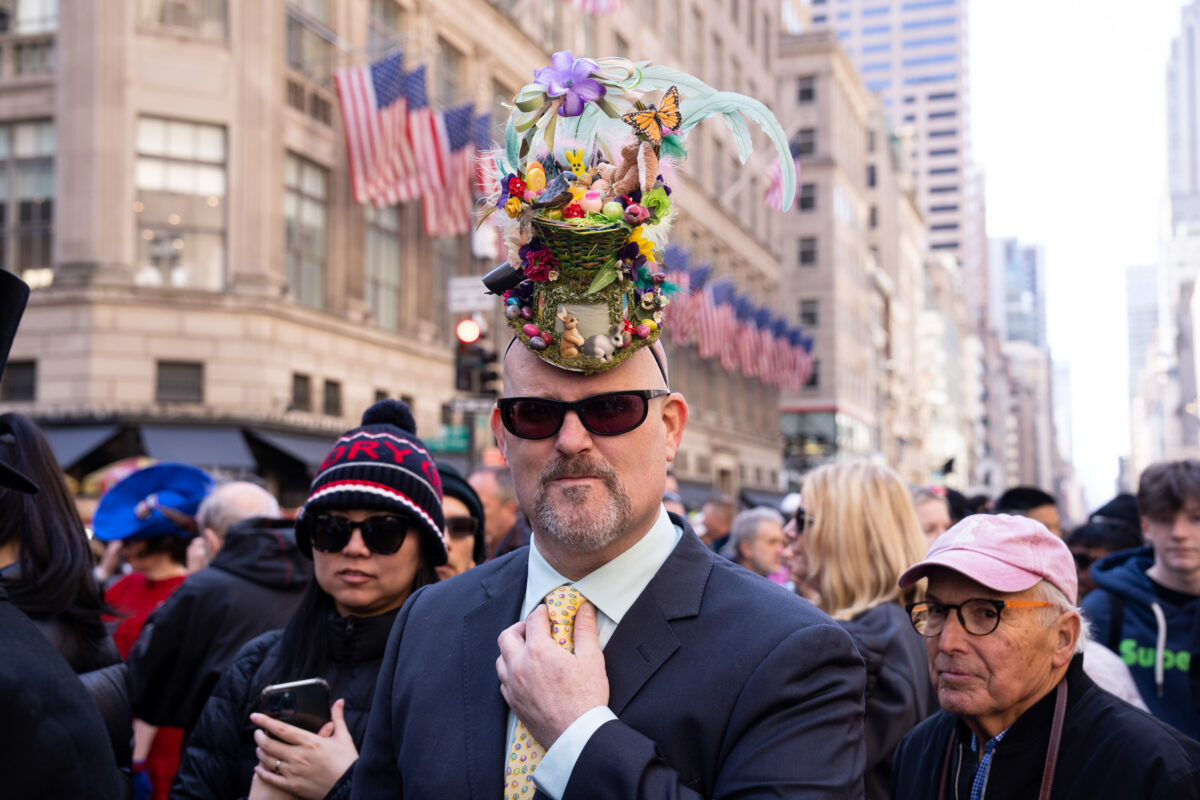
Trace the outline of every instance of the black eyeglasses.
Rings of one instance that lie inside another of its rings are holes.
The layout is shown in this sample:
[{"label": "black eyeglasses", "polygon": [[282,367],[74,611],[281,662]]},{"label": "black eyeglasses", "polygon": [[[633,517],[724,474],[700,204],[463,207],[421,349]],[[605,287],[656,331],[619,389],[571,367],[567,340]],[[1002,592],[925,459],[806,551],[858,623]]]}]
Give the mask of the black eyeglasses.
[{"label": "black eyeglasses", "polygon": [[1050,607],[1052,603],[1043,601],[1006,601],[980,598],[968,600],[961,604],[950,604],[927,601],[912,603],[906,606],[912,624],[916,632],[927,638],[934,638],[941,634],[945,626],[949,611],[953,609],[956,613],[960,624],[968,634],[979,636],[987,635],[997,630],[1003,609]]},{"label": "black eyeglasses", "polygon": [[417,521],[411,517],[391,514],[370,517],[362,522],[354,522],[343,516],[324,513],[303,515],[297,522],[297,532],[307,535],[314,549],[324,552],[341,552],[349,542],[354,529],[359,529],[365,546],[376,554],[389,555],[398,551],[404,543],[409,529],[417,525]]},{"label": "black eyeglasses", "polygon": [[470,536],[474,536],[479,528],[479,524],[478,520],[470,516],[453,516],[445,518],[445,530],[447,535],[456,538]]},{"label": "black eyeglasses", "polygon": [[523,439],[538,440],[554,436],[561,428],[567,411],[575,411],[585,429],[595,435],[612,436],[626,433],[640,426],[647,416],[649,400],[671,394],[669,389],[656,389],[602,393],[571,402],[535,397],[501,398],[497,403],[504,426],[513,435]]}]

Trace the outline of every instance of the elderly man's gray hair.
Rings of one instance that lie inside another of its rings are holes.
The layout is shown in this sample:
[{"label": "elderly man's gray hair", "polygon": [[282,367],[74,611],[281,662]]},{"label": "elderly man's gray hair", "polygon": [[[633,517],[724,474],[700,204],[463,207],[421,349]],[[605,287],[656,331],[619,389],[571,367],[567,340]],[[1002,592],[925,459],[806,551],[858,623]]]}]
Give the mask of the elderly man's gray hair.
[{"label": "elderly man's gray hair", "polygon": [[731,524],[729,538],[721,553],[728,558],[733,559],[740,557],[740,544],[744,542],[752,542],[756,539],[762,522],[774,522],[782,526],[785,521],[781,513],[773,508],[765,507],[757,507],[739,512],[734,518]]}]

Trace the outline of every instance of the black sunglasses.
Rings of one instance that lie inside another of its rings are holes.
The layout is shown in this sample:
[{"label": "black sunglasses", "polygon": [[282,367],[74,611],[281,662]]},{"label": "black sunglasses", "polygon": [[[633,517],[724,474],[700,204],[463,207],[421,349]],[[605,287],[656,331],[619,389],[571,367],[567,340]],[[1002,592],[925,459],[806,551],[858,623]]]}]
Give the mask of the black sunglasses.
[{"label": "black sunglasses", "polygon": [[457,537],[474,536],[479,528],[479,524],[478,520],[470,516],[453,516],[445,518],[445,528],[446,534],[452,537]]},{"label": "black sunglasses", "polygon": [[571,402],[535,397],[501,398],[497,404],[503,424],[508,431],[519,438],[534,440],[549,438],[559,432],[568,411],[574,411],[585,429],[595,435],[610,436],[624,434],[640,426],[647,416],[649,400],[671,394],[669,389],[656,389],[602,393]]},{"label": "black sunglasses", "polygon": [[364,543],[372,552],[383,555],[393,554],[401,548],[410,529],[419,523],[412,517],[391,514],[371,517],[362,522],[354,522],[343,516],[324,513],[301,516],[297,523],[297,532],[307,535],[314,549],[324,552],[341,552],[349,542],[354,529],[359,529]]}]

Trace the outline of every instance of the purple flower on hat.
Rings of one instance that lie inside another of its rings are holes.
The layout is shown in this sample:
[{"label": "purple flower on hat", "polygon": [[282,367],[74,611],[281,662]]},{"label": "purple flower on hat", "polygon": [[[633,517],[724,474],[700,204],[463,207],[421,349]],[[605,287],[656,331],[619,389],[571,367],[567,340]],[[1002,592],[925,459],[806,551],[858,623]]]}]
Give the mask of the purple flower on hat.
[{"label": "purple flower on hat", "polygon": [[517,177],[517,176],[509,172],[500,183],[500,192],[497,203],[497,207],[503,208],[510,196],[509,183],[511,179]]},{"label": "purple flower on hat", "polygon": [[578,116],[583,112],[585,103],[598,101],[605,93],[605,87],[589,76],[598,69],[598,63],[590,59],[576,59],[570,51],[559,51],[552,56],[552,65],[535,71],[535,83],[546,87],[546,93],[553,98],[564,98],[557,112],[562,116]]}]

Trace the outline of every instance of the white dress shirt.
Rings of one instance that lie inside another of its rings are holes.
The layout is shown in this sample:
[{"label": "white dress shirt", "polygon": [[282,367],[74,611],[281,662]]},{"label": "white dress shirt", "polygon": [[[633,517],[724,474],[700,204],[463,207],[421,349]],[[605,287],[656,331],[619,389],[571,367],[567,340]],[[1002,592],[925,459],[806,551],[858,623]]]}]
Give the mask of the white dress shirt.
[{"label": "white dress shirt", "polygon": [[[574,585],[596,608],[600,646],[605,647],[619,623],[676,546],[683,532],[670,521],[667,511],[661,505],[659,516],[647,534],[621,555],[577,581],[569,581],[552,568],[538,550],[535,533],[530,540],[527,581],[521,619],[525,619],[544,599],[546,594],[565,584]],[[534,782],[540,790],[556,800],[562,797],[576,761],[593,733],[602,725],[616,717],[607,706],[595,706],[571,724],[547,752],[533,774]],[[517,717],[510,709],[506,753],[510,750],[516,733]]]}]

